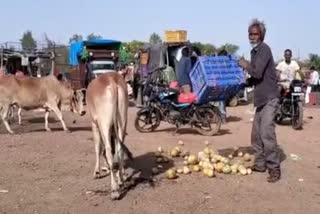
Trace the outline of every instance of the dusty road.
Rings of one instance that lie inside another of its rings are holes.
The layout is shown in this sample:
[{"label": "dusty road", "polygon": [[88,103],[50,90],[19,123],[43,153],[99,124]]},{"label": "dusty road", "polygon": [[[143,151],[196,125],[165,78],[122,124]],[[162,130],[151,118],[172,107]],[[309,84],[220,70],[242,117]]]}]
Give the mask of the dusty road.
[{"label": "dusty road", "polygon": [[[303,131],[295,131],[289,126],[277,126],[278,141],[286,156],[282,164],[283,179],[274,185],[266,182],[266,174],[254,174],[250,176],[228,176],[218,174],[216,178],[206,178],[200,173],[181,177],[173,182],[163,179],[163,173],[157,176],[154,183],[143,182],[139,183],[126,194],[121,201],[111,201],[109,193],[110,189],[110,182],[109,177],[97,180],[92,177],[95,158],[90,128],[87,116],[81,117],[65,112],[66,120],[73,132],[68,134],[61,131],[60,123],[52,119],[50,126],[55,129],[50,133],[44,132],[43,113],[23,112],[23,126],[13,125],[13,129],[19,134],[11,136],[6,133],[2,123],[0,125],[0,213],[47,213],[140,213],[197,213],[268,214],[272,213],[309,214],[316,214],[320,212],[320,109],[305,109],[305,126]],[[204,141],[208,140],[215,148],[222,149],[237,146],[249,146],[251,124],[249,120],[251,115],[247,114],[248,105],[227,109],[231,117],[229,124],[223,125],[220,136],[208,137],[200,136],[186,129],[182,130],[179,135],[172,135],[171,125],[162,125],[157,132],[149,134],[140,134],[133,128],[133,120],[136,109],[131,107],[129,114],[128,136],[125,142],[135,155],[135,161],[129,167],[142,170],[144,178],[148,176],[154,163],[154,153],[160,145],[164,148],[171,148],[177,145],[178,140],[184,140],[184,148],[196,153],[204,148]],[[296,161],[292,160],[290,154],[297,154],[302,159]],[[1,190],[8,190],[7,194]],[[167,168],[173,164],[169,163]],[[75,118],[76,123],[72,123]]]}]

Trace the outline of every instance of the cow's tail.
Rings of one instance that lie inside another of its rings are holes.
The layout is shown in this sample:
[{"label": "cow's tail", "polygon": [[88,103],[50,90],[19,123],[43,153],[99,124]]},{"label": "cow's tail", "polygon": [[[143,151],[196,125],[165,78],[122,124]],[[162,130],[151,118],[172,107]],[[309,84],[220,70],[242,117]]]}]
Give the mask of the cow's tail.
[{"label": "cow's tail", "polygon": [[114,129],[115,137],[119,143],[123,151],[127,156],[130,160],[133,160],[133,156],[131,152],[128,148],[124,143],[125,133],[121,133],[123,134],[122,139],[119,134],[119,129],[121,129],[122,128],[124,124],[122,124],[121,116],[119,110],[119,95],[118,86],[115,86],[114,90],[115,94],[114,95],[115,99],[114,108],[115,106],[115,111],[113,111],[113,125]]}]

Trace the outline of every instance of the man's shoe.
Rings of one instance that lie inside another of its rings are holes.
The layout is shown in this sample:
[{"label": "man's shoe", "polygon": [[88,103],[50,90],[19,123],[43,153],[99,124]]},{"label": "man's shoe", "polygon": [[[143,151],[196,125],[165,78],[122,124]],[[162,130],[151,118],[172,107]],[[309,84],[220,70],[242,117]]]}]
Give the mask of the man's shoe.
[{"label": "man's shoe", "polygon": [[253,170],[251,171],[263,173],[266,172],[266,167],[261,167],[254,165],[251,169]]},{"label": "man's shoe", "polygon": [[277,170],[269,170],[269,178],[268,176],[267,180],[269,183],[274,183],[280,180],[281,176],[281,172],[278,168]]}]

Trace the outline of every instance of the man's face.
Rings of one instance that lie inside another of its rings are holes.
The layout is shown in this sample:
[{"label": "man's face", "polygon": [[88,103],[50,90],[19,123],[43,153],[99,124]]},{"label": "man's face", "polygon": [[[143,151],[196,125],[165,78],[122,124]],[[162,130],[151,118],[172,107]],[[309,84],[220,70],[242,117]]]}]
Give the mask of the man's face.
[{"label": "man's face", "polygon": [[290,51],[286,51],[284,54],[285,61],[288,63],[292,62],[291,61],[292,53]]},{"label": "man's face", "polygon": [[261,44],[261,34],[260,30],[256,27],[251,27],[249,30],[249,40],[251,45],[255,46],[259,44],[260,42]]}]

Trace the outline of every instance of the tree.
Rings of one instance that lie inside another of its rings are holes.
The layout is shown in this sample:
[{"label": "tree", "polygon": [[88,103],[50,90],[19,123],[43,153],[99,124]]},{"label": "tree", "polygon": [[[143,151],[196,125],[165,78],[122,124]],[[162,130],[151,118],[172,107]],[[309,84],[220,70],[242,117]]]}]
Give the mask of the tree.
[{"label": "tree", "polygon": [[134,40],[129,42],[123,43],[123,47],[127,48],[126,49],[127,54],[128,52],[128,61],[134,61],[134,57],[135,53],[136,53],[140,50],[139,49],[143,47],[144,43],[145,42]]},{"label": "tree", "polygon": [[121,46],[119,56],[120,54],[119,59],[120,57],[120,63],[124,64],[128,64],[130,59],[129,60],[130,55],[127,48],[125,46]]},{"label": "tree", "polygon": [[74,34],[69,40],[69,43],[81,41],[83,41],[83,39],[82,35],[78,34]]},{"label": "tree", "polygon": [[144,42],[135,40],[125,43],[122,44],[127,48],[129,53],[133,53],[134,54],[139,51],[139,50],[144,44]]},{"label": "tree", "polygon": [[92,33],[87,36],[87,40],[101,39],[102,37],[102,36],[97,34],[96,36],[94,33]]},{"label": "tree", "polygon": [[32,49],[36,49],[37,47],[36,41],[34,39],[31,31],[27,30],[29,31],[24,32],[22,38],[20,40],[23,50]]},{"label": "tree", "polygon": [[310,66],[314,66],[317,71],[320,71],[320,56],[317,54],[309,54],[309,56]]},{"label": "tree", "polygon": [[158,44],[162,42],[161,37],[156,33],[152,33],[149,39],[150,44],[155,45],[153,44]]},{"label": "tree", "polygon": [[218,48],[218,52],[219,51],[224,49],[225,50],[230,54],[234,54],[238,51],[239,47],[239,46],[233,44],[227,43]]},{"label": "tree", "polygon": [[207,43],[208,44],[204,44],[200,42],[195,42],[191,44],[193,45],[191,46],[198,48],[201,52],[202,55],[211,55],[215,54],[216,50],[216,47],[214,45]]}]

